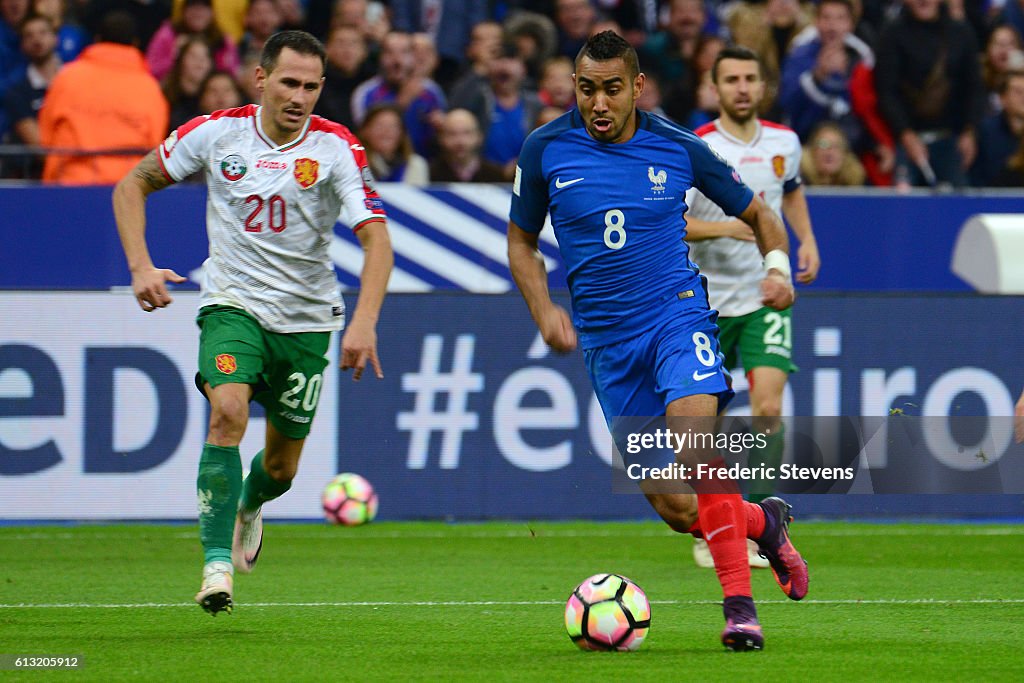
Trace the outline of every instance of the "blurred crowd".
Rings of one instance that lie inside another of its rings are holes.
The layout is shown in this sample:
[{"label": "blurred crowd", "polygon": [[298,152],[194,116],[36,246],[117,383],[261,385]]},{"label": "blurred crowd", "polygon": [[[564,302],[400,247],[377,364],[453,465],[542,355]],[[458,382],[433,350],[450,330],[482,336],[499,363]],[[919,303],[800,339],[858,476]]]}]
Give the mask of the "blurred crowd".
[{"label": "blurred crowd", "polygon": [[[139,159],[131,155],[104,156],[102,151],[153,149],[175,128],[201,114],[257,101],[254,73],[264,41],[276,31],[301,27],[322,39],[328,51],[326,82],[315,113],[346,125],[360,136],[378,179],[418,185],[455,181],[508,182],[520,147],[529,131],[573,108],[572,59],[590,34],[612,28],[636,46],[648,83],[638,106],[694,128],[716,117],[717,104],[709,72],[719,49],[728,44],[746,45],[762,57],[768,89],[761,116],[792,127],[804,142],[803,175],[809,185],[943,186],[1024,186],[1024,0],[817,0],[816,4],[787,0],[215,0],[0,0],[0,143],[0,176],[73,184],[112,183]],[[31,147],[48,148],[48,155],[27,153]]]}]

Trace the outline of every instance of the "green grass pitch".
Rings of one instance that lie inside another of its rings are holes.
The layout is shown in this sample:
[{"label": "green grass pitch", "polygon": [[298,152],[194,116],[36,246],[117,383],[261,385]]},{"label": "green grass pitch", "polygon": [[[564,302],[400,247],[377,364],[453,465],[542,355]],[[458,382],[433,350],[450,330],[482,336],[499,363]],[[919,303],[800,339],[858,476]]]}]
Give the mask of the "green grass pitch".
[{"label": "green grass pitch", "polygon": [[[0,654],[84,656],[79,671],[0,671],[0,679],[27,680],[289,681],[356,680],[705,681],[1024,680],[1021,640],[1024,635],[1024,527],[1005,525],[880,525],[796,521],[792,537],[811,565],[810,595],[800,604],[786,600],[767,570],[755,571],[754,586],[767,646],[759,653],[727,653],[720,645],[720,593],[713,572],[693,566],[689,541],[654,523],[375,523],[359,529],[268,522],[262,559],[253,575],[236,575],[234,614],[211,618],[191,601],[200,579],[200,549],[194,527],[166,525],[47,527],[0,527]],[[614,571],[633,578],[652,599],[652,629],[641,649],[633,653],[582,653],[567,639],[562,623],[564,602],[573,587],[590,574]]]}]

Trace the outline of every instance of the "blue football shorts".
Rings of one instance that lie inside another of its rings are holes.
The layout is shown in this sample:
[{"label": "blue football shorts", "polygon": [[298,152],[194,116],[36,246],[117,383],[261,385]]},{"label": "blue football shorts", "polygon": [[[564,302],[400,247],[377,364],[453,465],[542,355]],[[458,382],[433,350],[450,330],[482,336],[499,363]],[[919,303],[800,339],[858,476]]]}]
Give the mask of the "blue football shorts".
[{"label": "blue football shorts", "polygon": [[642,422],[634,418],[651,418],[650,426],[661,424],[668,404],[679,398],[692,395],[707,394],[718,397],[718,411],[722,411],[734,395],[731,385],[731,377],[725,368],[718,340],[717,312],[703,307],[696,308],[681,301],[671,307],[672,316],[638,335],[620,342],[585,350],[584,359],[596,395],[620,453],[629,460],[620,432],[623,425],[629,425],[629,432]]}]

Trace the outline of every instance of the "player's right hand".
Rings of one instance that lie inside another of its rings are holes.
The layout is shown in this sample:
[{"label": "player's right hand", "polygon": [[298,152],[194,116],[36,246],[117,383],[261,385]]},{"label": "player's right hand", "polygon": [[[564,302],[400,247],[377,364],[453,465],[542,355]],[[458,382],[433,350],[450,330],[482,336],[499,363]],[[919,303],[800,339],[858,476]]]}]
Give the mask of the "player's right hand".
[{"label": "player's right hand", "polygon": [[1015,410],[1014,426],[1015,434],[1015,439],[1017,443],[1024,443],[1024,392],[1022,392],[1021,396],[1016,405]]},{"label": "player's right hand", "polygon": [[795,299],[795,291],[791,280],[777,271],[769,271],[761,283],[762,301],[764,305],[777,310],[783,310],[791,306]]},{"label": "player's right hand", "polygon": [[132,272],[132,289],[138,303],[143,310],[148,312],[165,307],[173,301],[166,286],[166,282],[183,283],[188,279],[169,269],[150,268]]},{"label": "player's right hand", "polygon": [[577,346],[577,335],[567,311],[559,306],[553,305],[547,309],[538,322],[538,327],[545,342],[555,351],[561,353],[567,353],[573,351]]}]

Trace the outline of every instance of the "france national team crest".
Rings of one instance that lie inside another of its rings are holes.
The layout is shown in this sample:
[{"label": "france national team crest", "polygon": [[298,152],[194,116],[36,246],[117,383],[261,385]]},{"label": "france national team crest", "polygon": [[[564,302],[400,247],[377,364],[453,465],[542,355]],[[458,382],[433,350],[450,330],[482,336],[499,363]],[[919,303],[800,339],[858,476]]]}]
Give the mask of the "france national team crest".
[{"label": "france national team crest", "polygon": [[237,363],[235,357],[229,354],[220,354],[215,357],[215,363],[218,370],[225,374],[233,374],[237,368]]},{"label": "france national team crest", "polygon": [[237,154],[231,154],[222,160],[220,166],[222,175],[229,181],[233,182],[241,179],[247,173],[247,166],[244,158]]},{"label": "france national team crest", "polygon": [[652,184],[651,191],[658,193],[666,191],[665,184],[667,180],[667,171],[661,170],[656,172],[654,167],[652,166],[648,168],[648,178]]},{"label": "france national team crest", "polygon": [[297,181],[303,189],[307,189],[316,183],[318,175],[319,162],[308,158],[299,158],[294,163],[294,175]]},{"label": "france national team crest", "polygon": [[785,158],[781,155],[776,155],[772,157],[772,163],[773,171],[779,179],[783,178],[785,173]]}]

